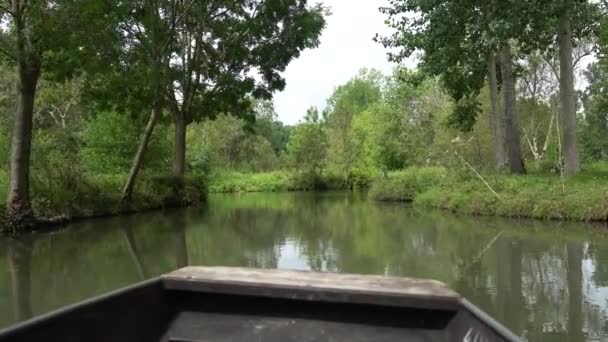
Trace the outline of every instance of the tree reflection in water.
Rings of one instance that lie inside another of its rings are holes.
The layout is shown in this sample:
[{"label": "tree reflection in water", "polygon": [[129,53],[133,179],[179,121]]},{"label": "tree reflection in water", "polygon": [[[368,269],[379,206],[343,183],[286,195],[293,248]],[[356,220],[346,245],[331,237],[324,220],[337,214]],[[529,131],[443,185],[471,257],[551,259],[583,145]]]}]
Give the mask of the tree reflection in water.
[{"label": "tree reflection in water", "polygon": [[[0,271],[0,305],[14,303],[15,315],[23,319],[33,314],[37,314],[187,265],[216,265],[273,268],[285,265],[290,268],[431,278],[443,281],[514,331],[531,341],[584,341],[607,337],[608,257],[608,240],[606,231],[583,224],[527,221],[507,219],[457,216],[444,212],[419,210],[400,204],[373,203],[357,193],[285,193],[277,194],[215,195],[204,210],[193,208],[86,222],[55,234],[38,236],[35,245],[15,240],[1,240],[0,245],[10,272]],[[0,325],[13,324],[12,313],[0,312]]]}]

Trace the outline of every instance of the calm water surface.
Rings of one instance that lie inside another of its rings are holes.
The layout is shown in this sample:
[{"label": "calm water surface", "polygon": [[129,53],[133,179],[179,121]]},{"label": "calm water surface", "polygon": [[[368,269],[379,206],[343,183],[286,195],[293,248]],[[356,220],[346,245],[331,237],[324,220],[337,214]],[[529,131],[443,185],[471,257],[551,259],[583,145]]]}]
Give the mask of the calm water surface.
[{"label": "calm water surface", "polygon": [[581,224],[454,216],[445,212],[417,210],[403,204],[381,204],[369,201],[362,195],[350,193],[281,193],[274,194],[212,195],[206,208],[142,214],[128,217],[92,220],[76,224],[60,232],[17,239],[0,238],[0,327],[5,327],[36,315],[191,264],[322,270],[431,278],[443,281],[514,331],[530,341],[608,341],[608,229]]}]

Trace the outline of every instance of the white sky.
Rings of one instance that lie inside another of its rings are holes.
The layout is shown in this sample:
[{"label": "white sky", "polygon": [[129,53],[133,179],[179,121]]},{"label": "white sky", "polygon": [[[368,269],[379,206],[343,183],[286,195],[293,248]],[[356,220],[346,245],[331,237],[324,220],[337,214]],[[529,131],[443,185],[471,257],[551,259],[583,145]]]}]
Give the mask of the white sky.
[{"label": "white sky", "polygon": [[376,33],[385,34],[391,31],[384,24],[385,16],[378,11],[378,7],[385,4],[385,0],[321,0],[325,5],[331,7],[332,14],[327,20],[327,25],[322,34],[321,43],[318,48],[304,51],[299,58],[291,62],[284,74],[287,83],[284,92],[275,94],[274,99],[275,108],[280,120],[287,124],[294,124],[303,118],[307,108],[313,105],[321,109],[325,108],[326,100],[332,93],[335,87],[346,82],[356,74],[361,67],[376,68],[388,74],[395,66],[387,61],[386,51],[382,45],[372,40]]}]

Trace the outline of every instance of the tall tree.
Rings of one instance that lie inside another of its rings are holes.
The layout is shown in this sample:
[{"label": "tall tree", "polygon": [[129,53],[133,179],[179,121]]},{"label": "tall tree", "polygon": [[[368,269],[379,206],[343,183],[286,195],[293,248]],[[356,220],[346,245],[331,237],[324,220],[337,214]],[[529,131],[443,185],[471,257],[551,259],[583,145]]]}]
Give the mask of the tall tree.
[{"label": "tall tree", "polygon": [[327,133],[324,126],[325,124],[320,118],[318,108],[312,107],[307,110],[304,122],[298,124],[290,136],[286,151],[288,163],[295,168],[302,170],[316,177],[320,175],[326,164],[328,141]]},{"label": "tall tree", "polygon": [[579,59],[573,62],[573,41],[581,41],[595,34],[602,15],[596,3],[588,0],[581,1],[565,0],[558,0],[556,5],[558,22],[558,31],[557,38],[559,50],[559,73],[561,112],[562,137],[564,156],[564,170],[567,175],[574,175],[580,171],[580,164],[577,143],[577,131],[576,96],[574,80],[574,68]]},{"label": "tall tree", "polygon": [[381,97],[381,84],[384,78],[382,74],[376,70],[372,70],[362,69],[357,76],[345,84],[338,87],[331,96],[328,101],[328,128],[332,131],[329,135],[330,139],[330,159],[342,174],[344,182],[348,183],[354,163],[362,152],[354,137],[353,124],[355,117],[371,106],[380,101]]},{"label": "tall tree", "polygon": [[[471,130],[476,120],[479,109],[477,98],[482,87],[487,73],[490,92],[497,88],[496,64],[494,60],[494,73],[490,74],[492,59],[498,49],[495,39],[489,30],[488,21],[478,20],[483,12],[487,18],[492,16],[491,3],[482,3],[476,0],[464,1],[441,1],[441,5],[428,1],[392,0],[389,7],[379,9],[389,16],[389,25],[397,30],[392,36],[377,39],[387,47],[399,48],[388,54],[391,60],[399,61],[417,51],[423,52],[419,68],[426,74],[439,77],[447,91],[456,102],[449,123],[465,132]],[[498,145],[504,145],[501,131],[492,129],[494,142]],[[496,166],[504,164],[504,156],[499,149],[495,149]],[[498,95],[491,93],[492,108],[498,108]],[[498,120],[498,112],[493,112]]]},{"label": "tall tree", "polygon": [[[556,47],[559,52],[559,82],[561,122],[561,139],[564,155],[564,170],[567,175],[575,175],[580,169],[579,154],[577,144],[577,127],[576,98],[574,72],[576,65],[580,60],[580,56],[573,58],[573,45],[581,43],[595,34],[601,17],[600,6],[594,1],[584,0],[580,1],[566,0],[541,0],[532,2],[531,10],[526,15],[529,19],[530,29],[523,31],[524,41],[527,45],[552,55]],[[558,69],[556,64],[553,68],[556,75]]]},{"label": "tall tree", "polygon": [[519,174],[525,173],[521,150],[517,117],[516,97],[515,88],[515,78],[513,73],[511,47],[509,43],[506,43],[501,50],[501,70],[503,81],[503,87],[505,114],[506,138],[508,161],[511,172]]},{"label": "tall tree", "polygon": [[558,34],[559,40],[560,70],[560,88],[561,110],[562,115],[561,119],[564,150],[565,164],[564,170],[567,175],[575,175],[580,169],[577,145],[576,132],[576,103],[574,86],[572,52],[573,54],[572,41],[571,16],[573,1],[569,0],[564,0],[562,12],[559,19],[559,30]]},{"label": "tall tree", "polygon": [[[183,24],[188,10],[184,2],[173,0],[138,0],[121,3],[115,10],[119,15],[120,21],[118,27],[121,33],[125,37],[119,59],[123,63],[115,63],[114,78],[110,84],[114,85],[117,81],[128,85],[125,99],[131,110],[141,111],[149,111],[149,117],[138,148],[132,162],[128,177],[122,192],[122,204],[125,208],[129,206],[138,174],[143,164],[145,154],[157,121],[160,117],[165,104],[165,89],[169,80],[167,76],[169,65],[169,61],[174,50],[174,42],[178,26]],[[115,98],[105,97],[114,102]],[[134,104],[132,98],[138,99]]]},{"label": "tall tree", "polygon": [[504,128],[502,116],[500,113],[499,104],[498,83],[496,71],[497,64],[496,63],[496,56],[493,52],[489,54],[487,63],[488,71],[488,84],[490,97],[491,109],[490,115],[491,117],[491,125],[493,149],[495,161],[495,166],[497,170],[503,169],[506,163],[505,158]]},{"label": "tall tree", "polygon": [[[34,103],[38,81],[41,73],[41,48],[35,38],[34,28],[40,33],[44,29],[35,24],[41,20],[41,15],[44,10],[42,6],[25,0],[12,0],[4,3],[2,17],[11,19],[10,31],[5,34],[10,35],[14,42],[8,51],[3,50],[15,62],[17,70],[17,102],[11,149],[10,183],[8,203],[8,215],[13,225],[20,225],[34,218],[30,200],[29,177],[31,147]],[[10,37],[3,37],[4,43]]]},{"label": "tall tree", "polygon": [[[532,35],[528,31],[535,29],[533,18],[537,11],[538,3],[525,1],[505,2],[470,0],[449,1],[447,0],[438,1],[390,0],[390,6],[380,10],[389,15],[389,25],[398,31],[390,37],[381,39],[385,46],[399,48],[398,52],[390,54],[391,58],[399,60],[418,50],[423,51],[421,68],[430,74],[440,76],[446,88],[457,102],[451,122],[464,129],[471,129],[476,119],[477,112],[479,107],[476,98],[482,86],[485,75],[489,71],[488,56],[501,50],[501,70],[512,70],[513,60],[505,60],[507,49],[511,40],[516,39],[531,43]],[[504,98],[512,103],[504,105],[510,111],[504,115],[513,115],[512,120],[505,126],[509,154],[511,171],[515,173],[523,173],[523,167],[515,107],[515,96],[513,90],[513,95]],[[511,81],[514,89],[515,75],[511,72],[507,78]],[[497,164],[501,161],[501,153],[494,153]],[[510,46],[508,56],[512,59]],[[495,136],[495,141],[499,140],[501,136]],[[506,77],[501,73],[503,83]],[[492,130],[496,135],[500,130]],[[491,94],[491,99],[498,99]]]},{"label": "tall tree", "polygon": [[255,101],[254,106],[255,118],[255,122],[253,126],[253,132],[269,141],[274,151],[275,155],[279,156],[285,149],[289,136],[289,127],[284,125],[278,118],[278,115],[275,110],[273,102],[267,100],[265,101]]},{"label": "tall tree", "polygon": [[273,1],[269,0],[241,0],[228,4],[220,1],[208,3],[190,0],[187,18],[179,28],[176,38],[176,48],[172,64],[172,78],[167,91],[175,132],[174,176],[182,179],[185,173],[186,127],[198,116],[209,117],[221,112],[236,115],[251,115],[249,96],[255,98],[271,98],[273,91],[284,89],[285,81],[280,74],[294,58],[298,57],[303,49],[316,47],[319,42],[319,36],[325,25],[325,8],[320,5],[309,7],[306,0]]},{"label": "tall tree", "polygon": [[4,24],[0,30],[0,51],[15,67],[17,78],[17,98],[11,151],[10,182],[7,209],[9,224],[17,228],[32,225],[34,217],[30,199],[30,161],[34,106],[37,86],[43,71],[58,77],[67,77],[72,75],[79,65],[87,64],[88,58],[93,57],[99,58],[105,55],[104,49],[99,46],[106,41],[106,35],[112,35],[113,30],[102,31],[100,27],[105,27],[108,16],[102,15],[108,10],[106,2],[87,3],[71,0],[62,1],[44,0],[1,0],[0,5],[0,17]]}]

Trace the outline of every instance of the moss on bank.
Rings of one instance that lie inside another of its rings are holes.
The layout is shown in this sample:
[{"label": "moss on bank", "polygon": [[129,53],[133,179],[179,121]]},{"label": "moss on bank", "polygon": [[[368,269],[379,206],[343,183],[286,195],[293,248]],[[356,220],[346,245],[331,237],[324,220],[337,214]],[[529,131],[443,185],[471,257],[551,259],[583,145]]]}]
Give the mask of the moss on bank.
[{"label": "moss on bank", "polygon": [[[207,190],[205,184],[207,183],[204,177],[190,177],[183,181],[178,181],[172,177],[145,175],[140,178],[135,188],[130,206],[126,208],[121,205],[121,191],[127,177],[126,173],[115,175],[97,175],[83,177],[72,184],[57,184],[32,181],[32,203],[36,217],[41,219],[50,218],[60,218],[57,222],[63,223],[76,219],[115,215],[164,208],[190,205],[206,201]],[[1,206],[0,217],[5,218],[5,206]],[[8,229],[7,224],[0,224],[0,231]],[[4,183],[7,177],[0,177],[0,184]],[[1,218],[1,222],[7,221]],[[2,188],[7,190],[8,186]]]},{"label": "moss on bank", "polygon": [[593,221],[606,221],[608,217],[608,174],[588,171],[562,181],[558,175],[534,174],[521,176],[488,174],[482,176],[496,193],[495,195],[476,175],[465,172],[451,172],[442,168],[413,168],[389,175],[387,179],[377,179],[370,190],[371,197],[378,200],[403,200],[412,201],[416,206],[445,209],[460,213],[475,215],[488,215],[542,219]]}]

